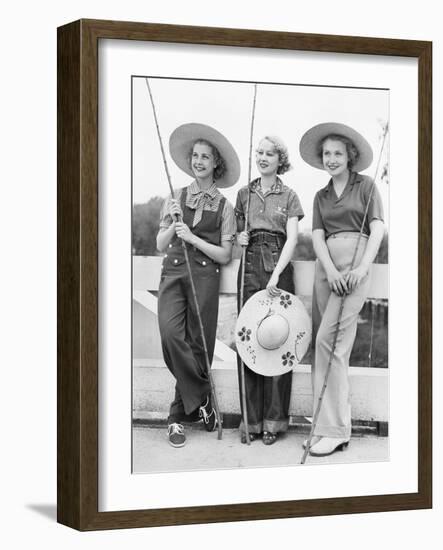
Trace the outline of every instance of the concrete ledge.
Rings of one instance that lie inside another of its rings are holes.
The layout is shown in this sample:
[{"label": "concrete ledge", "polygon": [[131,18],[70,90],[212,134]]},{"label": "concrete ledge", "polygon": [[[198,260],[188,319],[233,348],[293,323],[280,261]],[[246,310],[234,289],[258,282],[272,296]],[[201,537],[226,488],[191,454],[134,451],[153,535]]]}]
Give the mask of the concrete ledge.
[{"label": "concrete ledge", "polygon": [[[175,381],[161,359],[139,359],[133,361],[133,419],[143,418],[148,413],[166,413],[173,398]],[[389,407],[389,386],[388,369],[351,367],[350,374],[352,412],[353,420],[387,422]],[[240,414],[237,368],[235,363],[215,361],[213,365],[213,373],[220,409],[223,414]],[[311,369],[310,365],[299,365],[294,369],[290,408],[290,416],[312,416],[312,394],[310,373]]]},{"label": "concrete ledge", "polygon": [[[370,435],[380,437],[388,437],[389,427],[387,422],[379,421],[363,421],[354,419],[352,422],[352,436],[365,436]],[[162,428],[166,429],[168,413],[165,411],[159,412],[137,411],[137,418],[133,418],[133,427]],[[288,431],[296,431],[303,434],[309,434],[311,426],[311,418],[299,416],[291,416],[289,420],[289,426]],[[238,429],[241,419],[241,414],[236,414],[222,414],[223,429]],[[204,430],[204,425],[200,422],[192,423],[182,422],[186,426],[190,426],[194,429]]]}]

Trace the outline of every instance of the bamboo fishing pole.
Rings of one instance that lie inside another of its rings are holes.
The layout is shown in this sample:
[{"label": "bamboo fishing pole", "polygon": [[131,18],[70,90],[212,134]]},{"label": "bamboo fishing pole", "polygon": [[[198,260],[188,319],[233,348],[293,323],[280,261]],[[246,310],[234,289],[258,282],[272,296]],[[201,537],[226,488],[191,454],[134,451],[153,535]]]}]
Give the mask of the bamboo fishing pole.
[{"label": "bamboo fishing pole", "polygon": [[[181,240],[182,246],[191,286],[191,291],[195,305],[198,322],[201,335],[207,372],[210,385],[211,393],[212,398],[216,414],[218,435],[218,440],[222,439],[222,424],[220,412],[213,379],[205,335],[194,281],[186,243],[182,238]],[[156,112],[155,105],[148,78],[145,79],[151,102],[156,127],[164,165],[172,198],[175,197],[164,149]],[[177,215],[175,220],[181,222],[181,216]]]},{"label": "bamboo fishing pole", "polygon": [[[254,91],[250,133],[249,156],[247,190],[247,198],[245,216],[244,231],[247,231],[248,223],[250,196],[249,186],[251,178],[252,151],[253,139],[253,132],[255,117],[255,112],[257,88],[257,84],[254,84]],[[246,443],[250,446],[250,439],[247,408],[246,395],[245,370],[243,360],[240,359],[240,390],[242,403],[244,428],[245,428]],[[241,276],[240,281],[240,297],[239,302],[240,310],[243,306],[244,294],[245,263],[246,259],[246,246],[242,246]]]},{"label": "bamboo fishing pole", "polygon": [[[322,388],[319,397],[312,421],[310,433],[307,441],[301,461],[301,464],[304,464],[309,453],[311,445],[321,408],[324,395],[325,394],[330,373],[332,366],[332,362],[335,351],[346,298],[348,294],[343,294],[341,297],[337,321],[331,351],[328,359],[328,363]],[[354,268],[355,261],[357,256],[359,244],[361,240],[369,209],[370,204],[375,187],[375,182],[377,177],[388,129],[388,123],[384,129],[382,142],[377,164],[369,195],[365,209],[363,219],[351,262],[350,271]]]}]

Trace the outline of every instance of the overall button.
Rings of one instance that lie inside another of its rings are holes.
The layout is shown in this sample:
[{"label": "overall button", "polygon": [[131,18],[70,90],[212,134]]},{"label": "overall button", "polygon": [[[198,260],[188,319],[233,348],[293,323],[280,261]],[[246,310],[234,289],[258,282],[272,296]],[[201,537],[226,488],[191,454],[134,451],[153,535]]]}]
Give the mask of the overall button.
[{"label": "overall button", "polygon": [[202,261],[202,265],[205,266],[206,266],[206,261]]},{"label": "overall button", "polygon": [[178,260],[176,259],[174,259],[174,263],[177,264],[178,262]]},{"label": "overall button", "polygon": [[219,273],[219,269],[217,267],[216,272],[217,273]]},{"label": "overall button", "polygon": [[172,248],[172,244],[169,244],[168,247],[171,248]]}]

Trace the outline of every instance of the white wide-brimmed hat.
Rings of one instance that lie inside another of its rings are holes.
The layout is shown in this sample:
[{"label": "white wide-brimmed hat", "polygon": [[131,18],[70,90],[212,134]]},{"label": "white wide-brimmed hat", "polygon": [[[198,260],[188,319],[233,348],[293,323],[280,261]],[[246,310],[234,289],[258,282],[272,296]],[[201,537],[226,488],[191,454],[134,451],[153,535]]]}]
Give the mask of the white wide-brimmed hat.
[{"label": "white wide-brimmed hat", "polygon": [[311,320],[301,300],[291,293],[284,291],[277,297],[271,297],[265,289],[254,294],[244,305],[238,316],[235,332],[235,339],[238,353],[245,364],[256,373],[266,376],[276,376],[291,371],[293,367],[299,363],[308,349],[311,339]]},{"label": "white wide-brimmed hat", "polygon": [[195,176],[191,168],[189,160],[189,155],[193,145],[197,139],[202,139],[209,142],[217,148],[225,163],[225,172],[223,176],[215,181],[216,186],[220,188],[226,188],[232,186],[238,181],[240,174],[240,162],[236,152],[231,144],[220,132],[209,126],[198,123],[188,123],[180,126],[174,130],[170,137],[169,144],[169,148],[171,156],[179,168],[191,176]]},{"label": "white wide-brimmed hat", "polygon": [[305,162],[316,168],[324,170],[323,162],[321,157],[318,153],[320,143],[330,135],[337,135],[345,137],[352,141],[360,155],[351,169],[356,172],[363,171],[371,165],[373,158],[373,153],[371,145],[368,142],[360,133],[347,125],[335,122],[328,122],[314,126],[305,133],[301,139],[299,148],[301,156]]}]

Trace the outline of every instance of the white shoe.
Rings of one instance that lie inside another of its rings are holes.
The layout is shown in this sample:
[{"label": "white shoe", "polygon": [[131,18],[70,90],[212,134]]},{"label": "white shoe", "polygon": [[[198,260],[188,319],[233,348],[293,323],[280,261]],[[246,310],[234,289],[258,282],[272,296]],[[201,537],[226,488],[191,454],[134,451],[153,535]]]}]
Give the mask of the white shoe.
[{"label": "white shoe", "polygon": [[322,437],[321,440],[310,448],[310,455],[319,457],[324,456],[330,455],[339,450],[342,451],[348,446],[349,440],[341,438]]},{"label": "white shoe", "polygon": [[[310,448],[311,448],[321,440],[322,436],[315,436],[315,434],[312,438]],[[304,440],[302,445],[303,449],[306,449],[308,442],[309,438]]]}]

